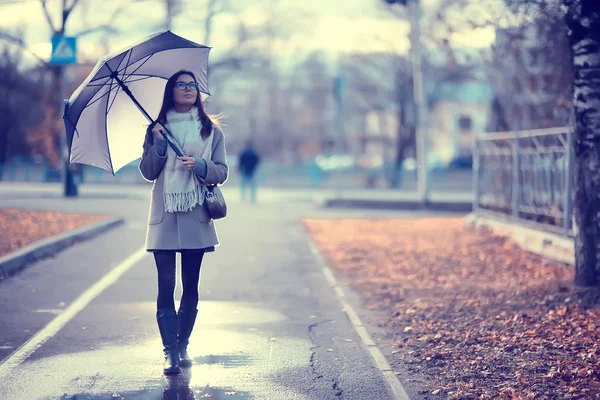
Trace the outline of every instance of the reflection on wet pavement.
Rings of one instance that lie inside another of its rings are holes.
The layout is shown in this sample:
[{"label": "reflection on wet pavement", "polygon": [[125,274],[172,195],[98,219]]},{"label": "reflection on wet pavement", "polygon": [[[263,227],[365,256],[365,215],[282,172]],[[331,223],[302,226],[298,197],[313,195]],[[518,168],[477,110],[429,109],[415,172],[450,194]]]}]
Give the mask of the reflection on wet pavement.
[{"label": "reflection on wet pavement", "polygon": [[180,375],[166,377],[168,383],[164,389],[145,390],[133,391],[120,393],[100,394],[96,395],[80,394],[60,397],[61,400],[171,400],[224,399],[232,400],[243,399],[252,399],[251,393],[237,391],[230,388],[218,388],[207,385],[202,388],[190,388],[191,370],[187,369]]},{"label": "reflection on wet pavement", "polygon": [[247,366],[253,363],[258,358],[249,356],[227,355],[208,355],[195,358],[193,362],[197,365],[205,364],[210,365],[218,365],[227,368],[238,367],[243,366]]},{"label": "reflection on wet pavement", "polygon": [[208,386],[194,391],[190,388],[166,389],[162,391],[158,390],[142,390],[134,392],[118,393],[99,395],[77,395],[66,397],[64,396],[59,399],[63,400],[188,400],[211,399],[219,400],[222,399],[234,400],[243,399],[252,399],[253,397],[247,392],[241,392],[226,388],[213,388]]},{"label": "reflection on wet pavement", "polygon": [[[193,366],[171,380],[162,374],[162,345],[153,320],[147,317],[143,322],[136,321],[136,340],[126,337],[108,338],[105,331],[96,338],[89,338],[91,346],[87,348],[80,345],[71,347],[56,339],[50,342],[38,353],[15,369],[14,374],[19,379],[0,379],[0,400],[134,400],[261,399],[306,400],[306,396],[297,384],[311,378],[304,375],[307,370],[312,343],[308,337],[292,335],[274,335],[271,325],[285,320],[286,316],[272,309],[239,302],[216,302],[206,301],[202,304],[203,318],[198,320],[188,350],[194,361]],[[154,307],[152,302],[122,305],[121,324]],[[94,318],[112,314],[96,308]],[[99,320],[94,323],[100,326],[107,321]],[[92,322],[86,321],[79,324],[89,326]]]}]

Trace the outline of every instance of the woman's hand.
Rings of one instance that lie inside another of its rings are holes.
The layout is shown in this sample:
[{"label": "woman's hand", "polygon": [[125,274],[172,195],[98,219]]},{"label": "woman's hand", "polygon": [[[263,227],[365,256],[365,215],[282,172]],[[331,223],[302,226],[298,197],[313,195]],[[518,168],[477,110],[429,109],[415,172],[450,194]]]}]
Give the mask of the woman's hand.
[{"label": "woman's hand", "polygon": [[156,123],[152,129],[152,133],[153,133],[155,139],[165,139],[165,129],[161,124],[157,123]]},{"label": "woman's hand", "polygon": [[177,157],[177,159],[182,161],[184,166],[187,170],[192,171],[195,169],[196,165],[196,159],[193,157],[183,156],[179,156],[181,157]]}]

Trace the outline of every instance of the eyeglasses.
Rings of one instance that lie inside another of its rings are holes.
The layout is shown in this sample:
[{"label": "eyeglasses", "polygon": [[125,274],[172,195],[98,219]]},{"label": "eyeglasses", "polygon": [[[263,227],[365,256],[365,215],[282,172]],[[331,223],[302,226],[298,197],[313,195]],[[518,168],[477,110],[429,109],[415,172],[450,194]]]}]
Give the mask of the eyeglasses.
[{"label": "eyeglasses", "polygon": [[177,89],[183,91],[187,89],[185,88],[189,88],[191,91],[195,91],[198,90],[199,86],[196,82],[185,83],[180,81],[181,82],[177,82],[175,86]]}]

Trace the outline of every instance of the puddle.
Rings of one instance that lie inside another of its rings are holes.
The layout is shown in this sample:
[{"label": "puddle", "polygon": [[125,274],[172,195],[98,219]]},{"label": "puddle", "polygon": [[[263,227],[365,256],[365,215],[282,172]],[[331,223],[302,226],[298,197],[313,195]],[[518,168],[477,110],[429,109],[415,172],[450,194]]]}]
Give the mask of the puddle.
[{"label": "puddle", "polygon": [[257,358],[243,355],[207,355],[203,356],[194,358],[195,365],[218,365],[227,368],[232,368],[237,367],[248,366],[258,359]]},{"label": "puddle", "polygon": [[[177,400],[273,398],[273,392],[279,398],[294,399],[303,398],[286,384],[292,377],[282,381],[273,381],[272,376],[288,370],[298,371],[298,378],[302,378],[308,364],[311,342],[307,337],[283,336],[277,341],[266,341],[270,336],[261,330],[263,324],[277,324],[286,320],[285,316],[275,311],[252,305],[241,307],[239,303],[207,302],[203,310],[203,316],[188,349],[193,359],[193,366],[174,379],[167,379],[162,373],[162,344],[153,322],[141,317],[150,335],[135,335],[138,339],[132,341],[126,333],[113,338],[106,336],[104,341],[89,347],[74,344],[72,349],[67,343],[57,342],[52,346],[46,345],[17,367],[10,377],[0,379],[0,400]],[[127,319],[141,316],[142,311],[156,306],[148,302],[123,306],[129,307]],[[240,315],[233,315],[232,309],[239,310]],[[258,331],[247,331],[250,327]]]},{"label": "puddle", "polygon": [[130,392],[92,395],[81,394],[70,396],[65,396],[58,398],[61,400],[198,400],[202,399],[227,400],[253,399],[249,392],[243,392],[234,390],[230,388],[216,388],[208,387],[191,389],[189,387],[173,389],[156,390],[143,390]]},{"label": "puddle", "polygon": [[206,387],[189,387],[191,376],[189,370],[179,375],[166,377],[168,384],[162,389],[148,389],[135,391],[121,392],[116,392],[105,394],[89,394],[63,395],[59,400],[176,400],[221,399],[235,400],[238,399],[252,399],[250,392],[238,391],[231,388],[204,386]]}]

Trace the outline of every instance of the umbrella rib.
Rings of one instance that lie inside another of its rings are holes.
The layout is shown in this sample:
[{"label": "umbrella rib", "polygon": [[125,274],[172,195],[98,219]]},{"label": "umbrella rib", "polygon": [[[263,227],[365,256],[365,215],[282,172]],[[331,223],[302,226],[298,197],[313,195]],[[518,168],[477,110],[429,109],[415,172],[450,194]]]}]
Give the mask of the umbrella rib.
[{"label": "umbrella rib", "polygon": [[[148,75],[134,75],[135,77],[139,76],[140,78],[132,80],[126,81],[129,83],[135,82],[155,77],[156,76]],[[96,84],[98,85],[91,84],[85,85],[88,87],[99,87],[108,86],[107,82],[103,84]]]},{"label": "umbrella rib", "polygon": [[119,85],[117,85],[116,90],[111,100],[110,97],[110,92],[112,92],[112,82],[111,85],[111,89],[109,92],[109,99],[106,103],[110,102],[110,105],[107,105],[107,114],[109,113],[118,95],[119,90],[121,89]]},{"label": "umbrella rib", "polygon": [[[130,63],[132,55],[132,49],[129,49],[126,56],[127,60],[124,64],[124,66],[122,70],[119,70],[118,65],[116,69],[115,68],[117,76],[118,75],[121,74],[121,81],[125,83],[126,79],[127,78],[123,79],[125,76],[125,72],[130,65]],[[123,72],[122,74],[120,73]]]},{"label": "umbrella rib", "polygon": [[110,150],[110,144],[108,138],[108,125],[106,116],[108,115],[108,101],[106,102],[105,117],[105,121],[104,125],[105,129],[105,135],[107,148],[110,165],[111,169],[111,173],[115,176],[114,167],[113,168],[112,158]]},{"label": "umbrella rib", "polygon": [[[115,94],[114,95],[111,101],[109,98],[110,104],[109,106],[107,103],[107,116],[110,111],[118,95],[119,90],[121,90],[121,89],[120,85],[117,85]],[[129,50],[128,53],[126,65],[129,65],[129,61],[131,60],[131,56],[132,52],[133,51]],[[111,80],[111,92],[114,82],[114,80]]]},{"label": "umbrella rib", "polygon": [[[109,95],[112,90],[115,90],[111,87],[108,91],[100,96],[96,99],[88,103],[85,107],[86,108],[87,108],[92,105],[101,100],[106,96]],[[105,84],[104,86],[106,86]]]},{"label": "umbrella rib", "polygon": [[[153,54],[149,54],[144,61],[139,64],[141,65],[138,66],[130,73],[125,77],[125,73],[123,73],[123,76],[126,78],[122,81],[125,82],[129,77],[133,76],[137,76],[137,74],[135,74],[141,67],[145,65],[145,63],[149,61]],[[125,71],[128,66],[130,66],[131,65],[126,65],[123,71]]]},{"label": "umbrella rib", "polygon": [[[87,104],[85,108],[86,108],[101,100],[104,97],[108,95],[113,91],[116,89],[111,84],[111,86],[110,90],[109,90],[100,96],[96,99]],[[141,77],[137,79],[128,81],[128,83],[136,82],[141,81],[147,79],[153,78],[155,76],[146,76],[140,75]],[[104,84],[100,86],[109,86],[106,84]],[[119,86],[116,86],[117,90],[119,89]]]},{"label": "umbrella rib", "polygon": [[[128,51],[128,58],[124,68],[121,80],[128,83],[135,82],[133,81],[127,81],[127,80],[130,76],[131,75],[127,76],[125,72],[128,66],[130,66],[129,62],[131,59],[132,51]],[[116,100],[118,93],[121,89],[120,85],[117,85],[117,88],[115,93],[110,104],[107,108],[107,114],[111,110],[115,100]],[[139,69],[147,60],[142,63],[141,64],[138,68]],[[136,80],[137,81],[144,79],[149,79],[147,78],[144,78]],[[111,81],[111,86],[114,82],[115,81]],[[136,68],[136,70],[134,72],[138,70]],[[150,58],[149,56],[148,59]],[[112,92],[112,87],[111,90]]]},{"label": "umbrella rib", "polygon": [[140,81],[147,79],[150,79],[155,77],[156,76],[148,75],[135,75],[136,77],[140,76],[139,77],[138,79],[129,80],[125,83],[132,83]]},{"label": "umbrella rib", "polygon": [[[128,52],[127,61],[125,64],[124,70],[125,70],[132,64],[130,64],[133,51],[131,48]],[[118,68],[117,67],[117,72],[119,72]]]}]

